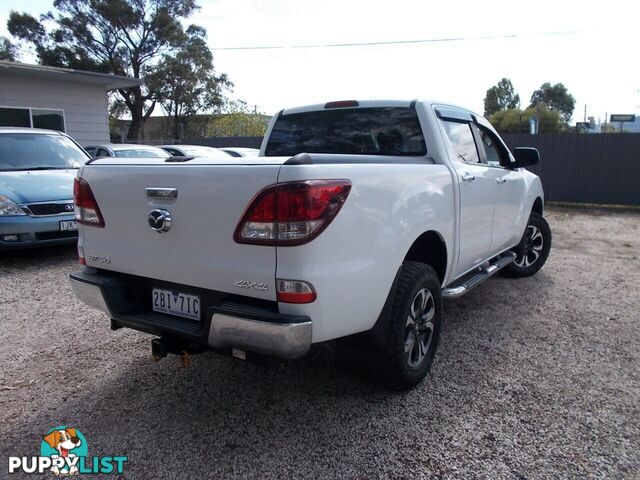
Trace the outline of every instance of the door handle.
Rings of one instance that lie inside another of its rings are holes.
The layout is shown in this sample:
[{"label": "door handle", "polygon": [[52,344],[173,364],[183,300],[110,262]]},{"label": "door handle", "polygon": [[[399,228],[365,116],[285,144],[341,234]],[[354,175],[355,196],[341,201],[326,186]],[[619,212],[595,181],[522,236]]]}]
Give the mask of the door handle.
[{"label": "door handle", "polygon": [[495,179],[498,184],[502,184],[506,183],[507,179],[506,177],[500,177]]},{"label": "door handle", "polygon": [[461,178],[464,182],[471,182],[475,180],[475,176],[467,172],[464,172]]}]

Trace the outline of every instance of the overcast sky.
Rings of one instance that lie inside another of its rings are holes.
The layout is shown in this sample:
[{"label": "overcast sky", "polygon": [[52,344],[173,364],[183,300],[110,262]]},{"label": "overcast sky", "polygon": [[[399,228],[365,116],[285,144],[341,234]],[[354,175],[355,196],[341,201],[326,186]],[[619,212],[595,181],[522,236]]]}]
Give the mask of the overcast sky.
[{"label": "overcast sky", "polygon": [[[242,99],[267,114],[272,114],[284,107],[339,99],[400,98],[434,98],[454,102],[482,112],[485,91],[503,77],[510,77],[526,108],[532,92],[544,82],[562,82],[577,99],[574,120],[581,121],[587,104],[587,115],[604,118],[605,113],[640,113],[640,65],[638,50],[640,42],[640,7],[633,1],[564,2],[560,0],[514,1],[459,1],[293,0],[200,0],[201,10],[190,21],[206,27],[218,72],[226,72],[235,84],[234,97]],[[52,0],[3,0],[0,10],[1,34],[6,35],[6,20],[11,9],[39,14],[51,9]],[[447,39],[466,38],[462,40],[376,46],[226,50],[239,47],[290,46]]]}]

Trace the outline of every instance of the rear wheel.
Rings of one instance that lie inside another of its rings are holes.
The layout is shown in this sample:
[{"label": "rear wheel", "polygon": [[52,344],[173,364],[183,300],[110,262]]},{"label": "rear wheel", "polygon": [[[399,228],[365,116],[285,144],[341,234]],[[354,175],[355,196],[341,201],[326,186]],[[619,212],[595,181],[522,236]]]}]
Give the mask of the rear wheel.
[{"label": "rear wheel", "polygon": [[442,313],[441,288],[439,279],[433,268],[423,263],[406,261],[403,265],[390,314],[389,325],[390,331],[386,357],[386,382],[394,388],[405,389],[413,387],[425,377],[431,365],[439,338]]},{"label": "rear wheel", "polygon": [[530,276],[536,273],[546,262],[551,248],[552,236],[550,228],[546,220],[540,215],[536,213],[532,213],[530,217],[524,234],[520,243],[514,250],[517,256],[515,260],[501,271],[505,276],[512,277],[521,277]]}]

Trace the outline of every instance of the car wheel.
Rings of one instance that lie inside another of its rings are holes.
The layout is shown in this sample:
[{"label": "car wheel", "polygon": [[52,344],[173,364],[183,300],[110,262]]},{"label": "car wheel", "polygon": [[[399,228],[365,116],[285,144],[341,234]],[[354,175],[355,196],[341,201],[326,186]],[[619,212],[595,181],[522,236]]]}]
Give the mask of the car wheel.
[{"label": "car wheel", "polygon": [[389,327],[390,331],[386,365],[386,381],[389,386],[399,389],[408,389],[419,383],[426,375],[432,363],[439,337],[442,313],[441,287],[439,278],[433,268],[420,262],[407,261],[403,265],[390,314]]},{"label": "car wheel", "polygon": [[519,245],[513,251],[517,254],[516,259],[502,270],[503,275],[510,277],[524,277],[533,275],[545,264],[550,251],[552,240],[552,236],[550,228],[546,220],[540,215],[536,213],[532,213],[530,217],[522,239]]}]

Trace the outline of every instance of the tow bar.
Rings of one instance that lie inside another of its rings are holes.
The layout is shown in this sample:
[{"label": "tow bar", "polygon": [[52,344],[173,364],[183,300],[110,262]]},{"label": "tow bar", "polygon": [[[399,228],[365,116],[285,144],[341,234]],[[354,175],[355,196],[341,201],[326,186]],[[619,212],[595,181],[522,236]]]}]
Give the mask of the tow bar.
[{"label": "tow bar", "polygon": [[190,343],[167,337],[162,337],[160,338],[154,338],[151,343],[152,355],[153,359],[157,362],[171,354],[178,355],[179,361],[184,368],[188,368],[190,365],[190,359],[192,354],[200,353],[206,350],[205,348]]}]

